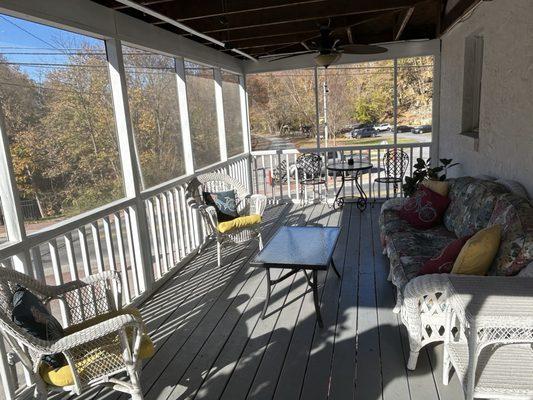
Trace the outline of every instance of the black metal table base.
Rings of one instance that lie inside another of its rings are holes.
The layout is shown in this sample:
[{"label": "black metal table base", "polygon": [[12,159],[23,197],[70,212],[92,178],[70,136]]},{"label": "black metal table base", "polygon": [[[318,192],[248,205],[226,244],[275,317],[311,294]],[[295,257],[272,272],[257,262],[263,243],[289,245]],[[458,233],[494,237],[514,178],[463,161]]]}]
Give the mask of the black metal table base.
[{"label": "black metal table base", "polygon": [[[270,268],[266,268],[267,286],[267,294],[261,315],[261,318],[264,319],[269,305],[272,288],[272,286],[283,281],[293,275],[300,271],[304,271],[308,285],[312,288],[314,305],[317,316],[317,320],[320,328],[323,328],[323,322],[320,310],[320,305],[318,291],[318,270],[307,270],[301,267],[288,267],[292,270],[277,279],[271,279],[270,272]],[[331,266],[339,279],[340,275],[332,259]]]},{"label": "black metal table base", "polygon": [[[341,173],[341,185],[338,190],[336,194],[335,198],[333,202],[333,208],[342,207],[348,198],[352,198],[356,200],[356,205],[360,211],[364,211],[367,206],[368,198],[359,181],[360,171],[356,171],[354,176],[349,179],[346,179],[345,173]],[[343,196],[340,195],[344,187],[347,180],[355,182],[356,187],[359,193],[359,197],[356,198]]]}]

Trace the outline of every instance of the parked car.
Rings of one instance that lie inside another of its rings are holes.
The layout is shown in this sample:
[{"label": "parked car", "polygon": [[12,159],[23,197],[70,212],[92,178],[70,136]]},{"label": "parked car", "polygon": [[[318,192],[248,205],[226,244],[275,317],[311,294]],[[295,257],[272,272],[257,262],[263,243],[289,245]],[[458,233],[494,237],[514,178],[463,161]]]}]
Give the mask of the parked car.
[{"label": "parked car", "polygon": [[430,125],[421,125],[416,127],[415,127],[410,131],[415,134],[427,133],[432,131],[432,126]]},{"label": "parked car", "polygon": [[413,128],[413,127],[405,125],[400,125],[398,126],[397,127],[397,131],[398,133],[402,133],[411,132]]},{"label": "parked car", "polygon": [[356,129],[352,131],[352,137],[355,138],[361,138],[374,137],[377,135],[378,131],[372,127],[368,127],[360,129]]},{"label": "parked car", "polygon": [[387,132],[392,131],[392,126],[388,123],[382,123],[380,124],[374,125],[374,129],[375,129],[380,132]]}]

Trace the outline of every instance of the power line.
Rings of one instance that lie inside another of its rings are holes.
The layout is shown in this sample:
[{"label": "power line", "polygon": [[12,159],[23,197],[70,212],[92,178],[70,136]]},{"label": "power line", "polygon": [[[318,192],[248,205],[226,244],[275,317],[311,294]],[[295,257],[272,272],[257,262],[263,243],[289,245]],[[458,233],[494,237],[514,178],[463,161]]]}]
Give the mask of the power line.
[{"label": "power line", "polygon": [[59,51],[61,51],[60,49],[48,42],[34,34],[24,28],[20,27],[19,25],[3,16],[0,16],[0,18],[16,27],[27,34],[47,45]]}]

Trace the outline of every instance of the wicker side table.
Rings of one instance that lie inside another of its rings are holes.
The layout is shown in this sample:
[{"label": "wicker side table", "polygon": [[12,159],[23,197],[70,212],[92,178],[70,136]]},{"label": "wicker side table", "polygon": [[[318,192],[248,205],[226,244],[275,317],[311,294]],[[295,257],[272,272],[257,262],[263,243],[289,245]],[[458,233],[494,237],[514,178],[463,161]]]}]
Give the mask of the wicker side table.
[{"label": "wicker side table", "polygon": [[463,386],[466,400],[480,398],[533,399],[533,304],[533,278],[455,276],[450,274],[446,328],[447,334],[444,346],[443,384],[448,383],[450,369],[453,366]]}]

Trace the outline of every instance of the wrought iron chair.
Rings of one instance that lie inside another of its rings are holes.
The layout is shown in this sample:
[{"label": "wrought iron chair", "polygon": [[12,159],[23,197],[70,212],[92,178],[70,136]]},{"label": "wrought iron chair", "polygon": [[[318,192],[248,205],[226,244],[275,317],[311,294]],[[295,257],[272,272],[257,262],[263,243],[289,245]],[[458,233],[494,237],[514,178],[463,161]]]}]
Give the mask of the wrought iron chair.
[{"label": "wrought iron chair", "polygon": [[[132,399],[139,400],[143,398],[140,383],[141,351],[141,343],[144,339],[144,327],[139,313],[135,310],[121,309],[121,282],[119,274],[111,270],[58,286],[49,286],[36,280],[29,276],[7,268],[0,267],[0,333],[11,348],[12,353],[22,364],[34,384],[34,398],[46,399],[50,391],[65,391],[75,394],[80,394],[91,387],[103,385],[131,395]],[[28,333],[12,321],[12,298],[18,286],[24,287],[42,301],[43,305],[55,299],[63,305],[70,325],[65,330],[66,336],[54,341],[41,340]],[[60,380],[69,382],[60,386],[49,384],[51,368],[42,362],[43,357],[59,353],[63,355],[67,364],[52,372],[62,376]],[[128,376],[128,380],[121,380],[116,376],[125,372]]]},{"label": "wrought iron chair", "polygon": [[375,184],[387,184],[387,199],[389,193],[388,186],[392,183],[394,190],[394,197],[396,197],[398,190],[398,185],[402,183],[406,171],[409,164],[409,156],[402,149],[392,149],[387,151],[383,157],[383,164],[385,173],[385,177],[379,177],[374,180],[372,191],[374,192]]},{"label": "wrought iron chair", "polygon": [[282,160],[276,167],[272,169],[272,186],[275,186],[281,184],[287,183],[287,164],[286,160]]},{"label": "wrought iron chair", "polygon": [[189,183],[187,189],[188,205],[197,209],[203,219],[208,230],[208,236],[215,238],[217,242],[217,262],[220,267],[222,263],[221,256],[222,247],[229,243],[241,243],[249,241],[253,239],[257,239],[259,243],[259,248],[262,249],[263,244],[260,229],[260,223],[230,230],[222,233],[219,229],[219,223],[215,208],[206,204],[203,197],[203,192],[214,192],[234,190],[236,196],[237,210],[240,216],[262,215],[266,207],[267,201],[266,196],[259,194],[250,195],[244,186],[238,181],[227,175],[219,173],[207,173],[193,178]]},{"label": "wrought iron chair", "polygon": [[[300,186],[300,201],[304,201],[304,191],[306,186],[313,186],[313,190],[316,186],[324,185],[326,196],[326,198],[328,189],[327,184],[327,175],[323,173],[322,162],[322,158],[319,154],[311,153],[307,153],[299,156],[296,161],[296,165]],[[319,188],[318,193],[320,198],[320,190]]]}]

